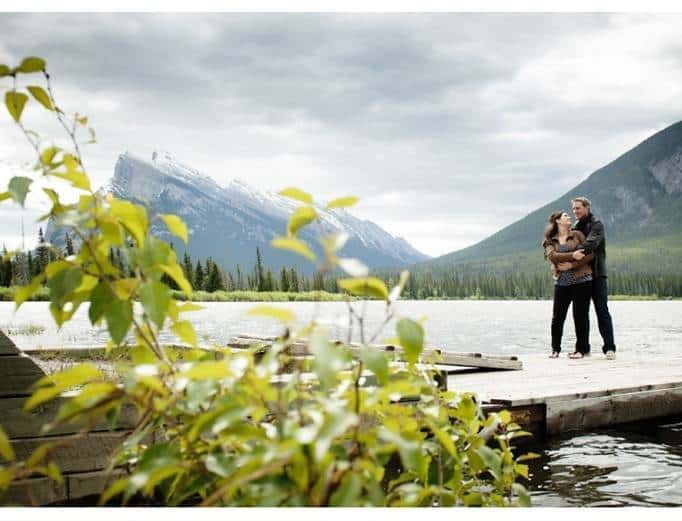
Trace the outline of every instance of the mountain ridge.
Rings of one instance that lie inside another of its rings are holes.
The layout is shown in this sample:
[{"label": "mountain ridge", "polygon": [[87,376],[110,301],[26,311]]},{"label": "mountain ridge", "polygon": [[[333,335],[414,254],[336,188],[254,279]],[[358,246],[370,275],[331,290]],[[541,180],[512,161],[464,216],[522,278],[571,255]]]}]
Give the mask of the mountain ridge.
[{"label": "mountain ridge", "polygon": [[[153,213],[172,213],[181,217],[187,224],[190,238],[187,248],[167,231],[159,222],[152,225],[152,233],[172,242],[181,257],[186,248],[194,259],[211,257],[224,268],[231,269],[238,264],[249,269],[255,260],[256,247],[260,247],[265,267],[296,266],[304,272],[312,272],[313,266],[297,255],[270,247],[270,240],[276,236],[285,234],[287,220],[299,203],[275,193],[257,190],[241,179],[235,178],[226,186],[221,186],[209,176],[178,161],[169,152],[155,151],[149,160],[127,151],[118,156],[112,178],[99,189],[103,192],[109,192],[117,197],[143,204]],[[402,238],[393,236],[371,221],[357,218],[344,209],[327,210],[323,205],[315,203],[320,219],[323,232],[342,231],[348,234],[348,240],[340,252],[343,256],[358,258],[371,268],[390,266],[401,267],[430,258],[414,248]],[[58,245],[64,240],[63,233],[58,232],[48,223],[46,239]],[[298,234],[316,248],[312,230],[304,229]]]},{"label": "mountain ridge", "polygon": [[682,120],[652,135],[604,166],[596,170],[585,179],[556,199],[471,246],[429,260],[418,265],[426,268],[465,263],[473,263],[539,248],[541,236],[549,214],[553,211],[563,209],[569,210],[571,197],[586,196],[591,200],[594,214],[605,223],[608,244],[645,237],[673,234],[682,231],[682,224],[679,218],[682,214]]}]

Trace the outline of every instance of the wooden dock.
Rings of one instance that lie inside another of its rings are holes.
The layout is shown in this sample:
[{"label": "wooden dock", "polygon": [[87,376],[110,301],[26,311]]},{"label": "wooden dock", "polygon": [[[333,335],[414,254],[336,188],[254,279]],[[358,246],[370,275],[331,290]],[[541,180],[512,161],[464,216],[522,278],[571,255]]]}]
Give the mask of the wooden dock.
[{"label": "wooden dock", "polygon": [[636,354],[619,352],[616,360],[608,361],[600,351],[580,360],[569,360],[564,353],[560,359],[550,359],[545,355],[523,356],[523,371],[509,371],[491,378],[490,374],[473,373],[453,375],[448,378],[448,389],[474,392],[487,409],[509,409],[516,421],[537,435],[557,435],[573,431],[586,430],[619,424],[682,414],[682,353],[675,357],[648,357]]},{"label": "wooden dock", "polygon": [[[522,358],[474,353],[450,353],[429,347],[426,357],[437,356],[439,360],[437,367],[442,379],[442,386],[454,391],[473,392],[485,411],[508,409],[512,414],[513,420],[538,438],[638,421],[682,414],[682,353],[673,357],[650,357],[637,353],[619,352],[616,360],[608,361],[599,351],[582,360],[569,360],[564,353],[560,359],[549,359],[545,353]],[[117,431],[108,431],[105,426],[98,426],[90,436],[81,442],[76,452],[63,451],[59,456],[60,462],[65,464],[64,483],[58,485],[45,478],[31,478],[26,486],[12,485],[0,504],[44,504],[75,499],[101,491],[106,481],[112,477],[104,475],[106,456],[134,424],[134,414],[124,414],[122,423]],[[54,416],[58,403],[46,404],[30,412],[23,411],[22,405],[30,393],[30,385],[45,374],[27,354],[16,347],[11,340],[0,331],[0,422],[10,438],[14,450],[21,456],[27,455],[34,446],[46,440],[39,427]],[[229,345],[238,350],[260,341],[265,351],[271,339],[245,335],[232,340]],[[52,440],[75,434],[79,426],[73,426],[51,433]],[[302,359],[311,357],[306,346],[295,344],[291,352]],[[396,361],[402,358],[398,347],[385,345],[376,347],[395,354]],[[358,346],[351,346],[351,352],[357,356]],[[367,385],[375,385],[369,377]]]}]

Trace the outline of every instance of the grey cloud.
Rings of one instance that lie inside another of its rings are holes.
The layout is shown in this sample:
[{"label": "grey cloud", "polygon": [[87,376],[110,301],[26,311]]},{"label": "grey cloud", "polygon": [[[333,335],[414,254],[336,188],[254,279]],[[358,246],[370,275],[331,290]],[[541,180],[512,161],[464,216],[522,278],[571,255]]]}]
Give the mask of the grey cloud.
[{"label": "grey cloud", "polygon": [[[89,94],[102,102],[115,101],[121,107],[111,111],[90,109],[102,143],[87,153],[99,183],[111,174],[116,155],[127,148],[146,154],[155,146],[165,148],[224,183],[237,175],[262,188],[279,189],[282,183],[297,184],[328,197],[351,191],[370,198],[392,191],[403,192],[411,207],[359,207],[362,212],[390,230],[400,229],[406,214],[418,215],[425,221],[480,222],[479,239],[558,195],[656,129],[676,121],[682,111],[682,105],[656,104],[641,98],[611,102],[600,93],[576,104],[524,79],[525,68],[558,47],[578,48],[585,39],[624,23],[638,24],[639,18],[624,19],[604,14],[450,14],[446,15],[288,14],[60,14],[10,14],[0,17],[0,51],[15,59],[31,53],[47,57],[59,92]],[[669,78],[682,78],[682,68],[670,45],[659,52]],[[451,226],[453,248],[477,240],[469,233],[459,233]],[[473,203],[483,201],[491,211],[482,215]],[[614,70],[613,89],[617,89],[620,71]],[[682,17],[666,15],[673,25]],[[421,237],[405,237],[416,243]]]}]

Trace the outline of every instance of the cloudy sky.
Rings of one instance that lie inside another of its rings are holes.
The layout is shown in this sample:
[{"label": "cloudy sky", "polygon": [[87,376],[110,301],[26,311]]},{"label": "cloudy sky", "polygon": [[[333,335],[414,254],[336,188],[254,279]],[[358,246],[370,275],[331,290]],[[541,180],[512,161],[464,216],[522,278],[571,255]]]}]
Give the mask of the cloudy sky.
[{"label": "cloudy sky", "polygon": [[[26,54],[46,57],[57,96],[66,111],[88,114],[100,141],[85,150],[86,165],[97,186],[111,177],[116,157],[125,149],[149,158],[154,149],[165,150],[225,185],[235,177],[261,189],[275,191],[294,184],[324,200],[351,193],[363,198],[354,212],[403,237],[426,254],[439,255],[473,244],[568,190],[591,173],[658,130],[682,119],[682,15],[536,14],[320,14],[177,14],[0,14],[0,63],[15,64]],[[6,114],[0,115],[0,177],[3,185],[31,157],[29,148]],[[41,203],[33,198],[25,211],[4,203],[0,207],[0,240],[10,248],[18,245],[21,214],[32,242]],[[50,136],[59,133],[37,111],[26,109],[28,125]]]}]

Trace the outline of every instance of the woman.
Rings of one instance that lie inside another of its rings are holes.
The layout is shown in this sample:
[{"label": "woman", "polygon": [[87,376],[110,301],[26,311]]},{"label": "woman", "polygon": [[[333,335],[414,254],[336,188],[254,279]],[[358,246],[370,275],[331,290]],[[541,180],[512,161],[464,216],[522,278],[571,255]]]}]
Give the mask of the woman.
[{"label": "woman", "polygon": [[589,308],[591,299],[593,274],[590,262],[593,258],[593,254],[588,255],[577,261],[560,265],[557,254],[575,251],[585,239],[584,235],[579,231],[570,229],[571,219],[567,213],[558,211],[551,214],[549,218],[549,223],[545,231],[543,245],[546,259],[552,263],[552,272],[555,278],[555,285],[552,324],[551,322],[552,352],[549,358],[558,358],[561,350],[561,340],[565,321],[569,305],[572,304],[576,338],[575,352],[569,354],[569,358],[578,359],[588,355],[590,350],[589,339]]}]

